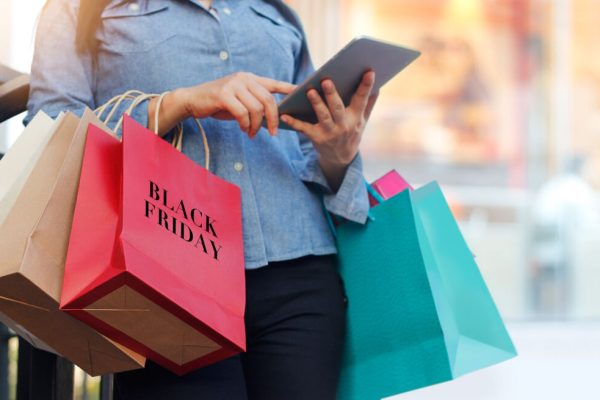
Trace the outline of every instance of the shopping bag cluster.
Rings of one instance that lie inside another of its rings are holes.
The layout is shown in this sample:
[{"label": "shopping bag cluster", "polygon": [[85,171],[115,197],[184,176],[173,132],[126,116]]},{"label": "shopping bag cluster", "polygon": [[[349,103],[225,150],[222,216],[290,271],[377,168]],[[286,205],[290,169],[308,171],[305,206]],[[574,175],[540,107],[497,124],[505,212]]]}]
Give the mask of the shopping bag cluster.
[{"label": "shopping bag cluster", "polygon": [[245,350],[244,308],[245,304],[244,265],[241,220],[241,195],[238,187],[217,177],[188,159],[170,144],[125,115],[120,141],[91,110],[86,110],[80,118],[71,113],[64,113],[54,120],[40,111],[0,162],[0,321],[35,346],[65,357],[93,376],[141,368],[147,357],[180,375]]},{"label": "shopping bag cluster", "polygon": [[[93,376],[142,368],[147,358],[180,375],[245,351],[245,291],[240,188],[210,173],[208,142],[200,124],[198,134],[203,134],[206,164],[202,168],[180,153],[181,135],[172,145],[124,114],[121,140],[89,109],[80,118],[69,112],[52,119],[40,111],[0,163],[0,321],[33,345],[69,359]],[[439,186],[435,182],[415,189],[394,170],[367,187],[372,208],[366,225],[338,220],[330,224],[336,237],[340,273],[345,283],[348,302],[348,327],[339,392],[339,399],[378,399],[446,381],[513,357],[517,354],[499,313]]]}]

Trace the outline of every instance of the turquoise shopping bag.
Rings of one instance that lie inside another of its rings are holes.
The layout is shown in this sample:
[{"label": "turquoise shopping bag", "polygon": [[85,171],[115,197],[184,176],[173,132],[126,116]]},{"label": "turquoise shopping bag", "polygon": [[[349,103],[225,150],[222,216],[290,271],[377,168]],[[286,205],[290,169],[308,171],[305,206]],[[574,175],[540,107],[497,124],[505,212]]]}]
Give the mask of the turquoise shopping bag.
[{"label": "turquoise shopping bag", "polygon": [[342,373],[339,390],[339,399],[379,399],[450,380],[462,375],[514,357],[516,351],[472,255],[463,238],[437,183],[432,183],[413,191],[406,190],[371,209],[371,219],[364,225],[347,222],[336,228],[340,272],[344,280],[348,299],[348,328]]}]

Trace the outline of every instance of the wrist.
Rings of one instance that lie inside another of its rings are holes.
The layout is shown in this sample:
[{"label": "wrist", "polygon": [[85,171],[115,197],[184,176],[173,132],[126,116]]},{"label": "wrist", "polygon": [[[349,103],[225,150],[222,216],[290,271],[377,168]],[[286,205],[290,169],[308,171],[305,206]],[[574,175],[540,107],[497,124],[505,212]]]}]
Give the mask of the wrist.
[{"label": "wrist", "polygon": [[195,116],[193,111],[192,104],[191,100],[193,97],[190,92],[190,88],[179,88],[167,94],[167,97],[170,97],[169,102],[174,105],[173,109],[178,110],[178,120],[182,120],[191,117]]},{"label": "wrist", "polygon": [[173,95],[174,101],[178,106],[177,107],[181,112],[181,119],[192,117],[193,118],[204,118],[213,114],[215,101],[213,92],[210,85],[205,83],[196,86],[180,88],[168,94]]},{"label": "wrist", "polygon": [[356,156],[356,154],[352,157],[347,159],[331,156],[327,156],[319,153],[319,164],[323,167],[327,169],[334,170],[345,170],[352,162]]},{"label": "wrist", "polygon": [[346,173],[348,167],[350,163],[345,163],[337,161],[333,161],[325,157],[319,156],[319,165],[329,185],[331,190],[335,193],[339,188],[341,184]]},{"label": "wrist", "polygon": [[[189,116],[186,105],[186,94],[184,90],[183,93],[180,89],[176,89],[165,94],[158,110],[158,98],[153,98],[148,104],[148,128],[157,132],[162,136],[166,133],[181,121]],[[159,126],[155,128],[154,124],[158,116]]]},{"label": "wrist", "polygon": [[319,164],[323,170],[334,170],[332,171],[339,170],[344,168],[346,167],[342,163],[336,162],[324,157],[319,157]]}]

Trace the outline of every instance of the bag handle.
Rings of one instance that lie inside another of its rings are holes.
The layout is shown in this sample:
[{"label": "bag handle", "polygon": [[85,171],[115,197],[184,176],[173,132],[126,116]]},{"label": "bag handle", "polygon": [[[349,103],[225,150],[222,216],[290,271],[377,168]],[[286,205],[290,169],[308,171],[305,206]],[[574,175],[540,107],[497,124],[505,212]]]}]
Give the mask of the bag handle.
[{"label": "bag handle", "polygon": [[[108,123],[122,102],[126,99],[133,99],[145,93],[137,90],[129,90],[119,95],[116,95],[105,103],[94,110],[94,112],[97,116],[104,124]],[[108,115],[103,119],[102,117],[105,112],[109,107],[112,107]]]},{"label": "bag handle", "polygon": [[[130,115],[137,106],[142,102],[149,99],[158,98],[154,115],[154,133],[158,135],[159,117],[159,112],[164,98],[168,91],[159,95],[155,94],[147,94],[138,90],[129,90],[120,95],[115,96],[95,110],[96,115],[102,120],[102,116],[110,106],[111,110],[102,122],[106,124],[113,116],[123,101],[133,99],[133,101],[124,114]],[[206,133],[198,119],[194,118],[194,121],[199,129],[202,137],[205,153],[205,169],[209,170],[210,162],[210,150]],[[171,143],[178,151],[182,152],[183,134],[183,126],[180,121],[177,125],[177,130]],[[117,132],[121,127],[123,119],[121,117],[112,132]]]},{"label": "bag handle", "polygon": [[365,185],[368,192],[377,202],[379,204],[383,203],[386,200],[371,186],[373,185],[369,184],[365,179],[364,181]]},{"label": "bag handle", "polygon": [[[210,161],[210,150],[206,133],[201,123],[198,118],[193,118],[194,121],[199,129],[202,137],[205,154],[205,169],[209,171]],[[158,135],[159,117],[159,111],[162,104],[164,97],[170,92],[165,92],[158,96],[154,117],[154,133]],[[181,135],[176,135],[173,146],[181,148],[183,135],[183,129],[181,129]]]},{"label": "bag handle", "polygon": [[[137,106],[144,101],[159,97],[159,95],[153,94],[144,94],[144,93],[134,98],[132,102],[127,110],[123,114],[130,115]],[[177,123],[177,130],[171,144],[179,151],[181,151],[181,145],[182,141],[181,137],[183,134],[183,128],[181,123]],[[118,132],[122,125],[123,119],[121,118],[118,122],[114,129],[115,132]],[[118,108],[119,104],[116,104],[115,108]]]}]

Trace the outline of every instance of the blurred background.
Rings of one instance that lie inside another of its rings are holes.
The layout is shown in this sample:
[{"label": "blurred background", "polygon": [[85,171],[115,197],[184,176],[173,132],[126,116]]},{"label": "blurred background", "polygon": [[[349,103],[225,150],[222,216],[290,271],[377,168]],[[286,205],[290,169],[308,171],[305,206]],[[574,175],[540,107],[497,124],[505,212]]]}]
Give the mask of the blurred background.
[{"label": "blurred background", "polygon": [[[383,88],[362,143],[366,177],[372,181],[394,167],[416,187],[434,179],[440,182],[519,350],[519,358],[452,382],[401,396],[405,399],[600,399],[600,227],[600,45],[600,2],[589,0],[289,0],[304,21],[315,66],[319,66],[355,36],[368,35],[423,51],[419,59]],[[0,0],[0,62],[25,73],[30,69],[35,22],[43,0]],[[22,115],[0,126],[0,152],[6,151],[22,130]],[[98,382],[76,371],[77,382],[94,392]]]}]

